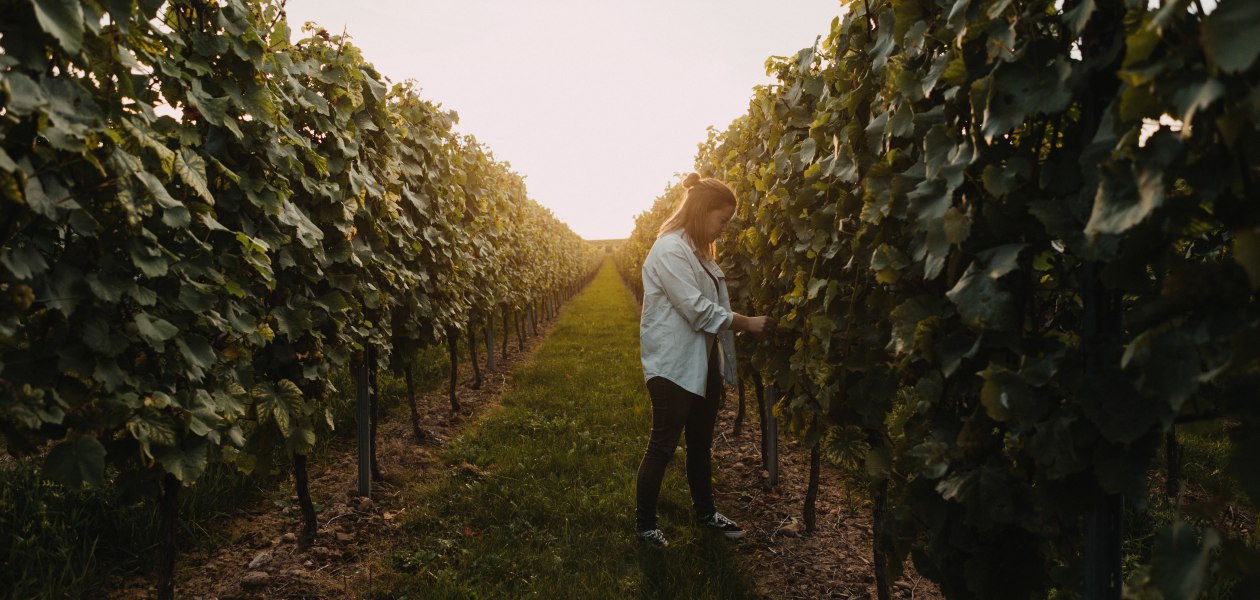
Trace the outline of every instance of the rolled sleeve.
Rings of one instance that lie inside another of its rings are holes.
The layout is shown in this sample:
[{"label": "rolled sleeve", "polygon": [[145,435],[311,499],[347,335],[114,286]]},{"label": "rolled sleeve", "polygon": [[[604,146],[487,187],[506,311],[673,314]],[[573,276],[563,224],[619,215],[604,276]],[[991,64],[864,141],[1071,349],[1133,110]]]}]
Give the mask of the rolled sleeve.
[{"label": "rolled sleeve", "polygon": [[659,256],[660,260],[654,262],[650,267],[650,271],[671,304],[694,330],[715,334],[721,330],[729,328],[733,320],[733,312],[705,297],[695,285],[687,257],[674,248]]}]

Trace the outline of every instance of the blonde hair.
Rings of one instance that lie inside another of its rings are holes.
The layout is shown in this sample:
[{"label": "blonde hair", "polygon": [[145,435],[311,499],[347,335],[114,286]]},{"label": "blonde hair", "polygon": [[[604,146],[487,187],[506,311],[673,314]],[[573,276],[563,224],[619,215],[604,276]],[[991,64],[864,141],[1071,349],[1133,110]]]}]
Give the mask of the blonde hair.
[{"label": "blonde hair", "polygon": [[[702,219],[711,211],[726,207],[736,207],[737,199],[732,189],[717,178],[703,178],[692,172],[682,181],[682,186],[686,190],[684,200],[677,210],[664,222],[658,232],[658,237],[682,228],[694,244],[701,237]],[[703,247],[697,246],[697,250],[707,258],[712,259],[716,258],[716,243],[709,243]]]}]

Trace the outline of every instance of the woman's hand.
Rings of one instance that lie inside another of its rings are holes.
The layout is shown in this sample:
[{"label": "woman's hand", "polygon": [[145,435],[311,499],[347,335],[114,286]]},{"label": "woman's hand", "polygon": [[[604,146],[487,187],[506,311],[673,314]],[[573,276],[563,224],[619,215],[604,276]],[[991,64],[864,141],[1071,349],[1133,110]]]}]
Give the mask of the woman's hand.
[{"label": "woman's hand", "polygon": [[777,327],[777,322],[774,318],[767,316],[749,317],[749,323],[748,332],[758,336],[762,336],[776,331]]},{"label": "woman's hand", "polygon": [[736,314],[732,322],[731,329],[735,331],[744,331],[760,337],[773,332],[777,330],[777,322],[773,317],[765,316],[748,317],[742,315]]}]

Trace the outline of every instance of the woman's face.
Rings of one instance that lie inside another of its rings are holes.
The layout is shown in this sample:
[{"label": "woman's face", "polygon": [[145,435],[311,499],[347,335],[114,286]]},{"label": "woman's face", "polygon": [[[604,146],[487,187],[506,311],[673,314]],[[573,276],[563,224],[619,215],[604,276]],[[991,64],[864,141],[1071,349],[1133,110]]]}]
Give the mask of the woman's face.
[{"label": "woman's face", "polygon": [[735,212],[735,206],[721,206],[708,212],[704,217],[703,222],[706,238],[702,243],[712,243],[718,238],[727,227]]}]

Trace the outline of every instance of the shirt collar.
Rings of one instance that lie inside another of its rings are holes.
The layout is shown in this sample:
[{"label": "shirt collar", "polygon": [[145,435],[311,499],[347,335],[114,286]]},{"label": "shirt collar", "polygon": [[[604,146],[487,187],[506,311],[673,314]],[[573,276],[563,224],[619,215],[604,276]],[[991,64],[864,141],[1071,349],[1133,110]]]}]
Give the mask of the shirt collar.
[{"label": "shirt collar", "polygon": [[685,230],[680,228],[678,231],[682,238],[690,248],[695,256],[703,262],[705,258],[689,235],[686,234]]},{"label": "shirt collar", "polygon": [[679,228],[668,233],[665,235],[678,235],[687,245],[695,256],[702,264],[709,261],[699,250],[694,242],[686,232],[684,228]]}]

